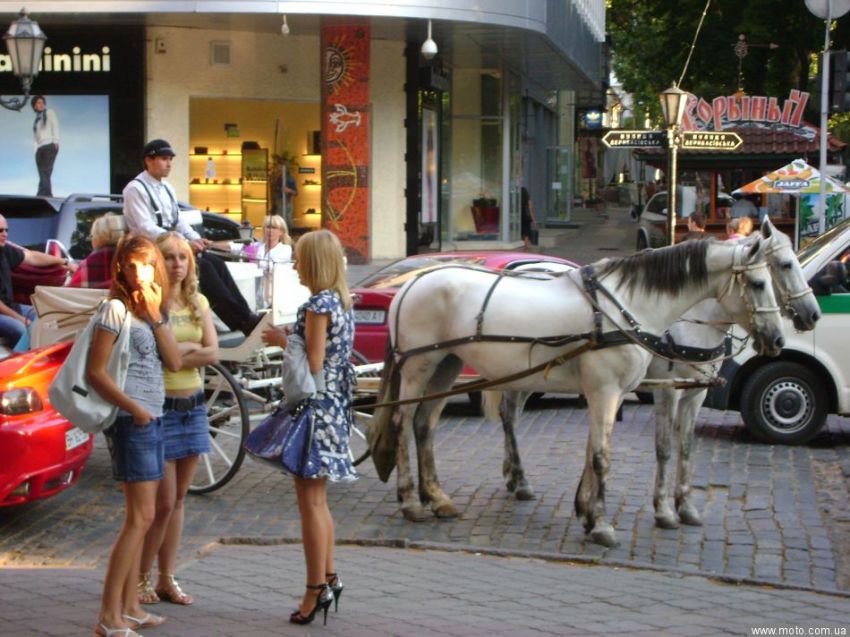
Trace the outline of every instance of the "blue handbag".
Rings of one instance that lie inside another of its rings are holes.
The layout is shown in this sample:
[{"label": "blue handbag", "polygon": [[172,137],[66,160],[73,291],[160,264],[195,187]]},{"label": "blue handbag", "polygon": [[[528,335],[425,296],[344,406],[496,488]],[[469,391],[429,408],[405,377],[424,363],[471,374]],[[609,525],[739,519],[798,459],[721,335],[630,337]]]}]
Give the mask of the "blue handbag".
[{"label": "blue handbag", "polygon": [[305,400],[289,411],[282,406],[266,418],[249,434],[244,445],[247,452],[256,459],[298,477],[309,478],[318,475],[321,465],[319,454],[313,439],[313,429],[314,417],[313,408]]}]

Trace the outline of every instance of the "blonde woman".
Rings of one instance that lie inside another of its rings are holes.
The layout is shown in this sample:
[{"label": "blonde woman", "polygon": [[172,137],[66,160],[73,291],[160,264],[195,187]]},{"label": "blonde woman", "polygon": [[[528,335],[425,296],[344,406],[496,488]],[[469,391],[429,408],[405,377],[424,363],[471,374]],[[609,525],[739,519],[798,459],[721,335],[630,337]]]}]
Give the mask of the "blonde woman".
[{"label": "blonde woman", "polygon": [[[321,459],[321,469],[315,478],[294,478],[298,506],[302,524],[302,538],[306,564],[307,586],[299,607],[290,615],[290,622],[297,624],[311,623],[319,609],[323,610],[326,618],[330,603],[337,602],[344,588],[334,564],[335,548],[334,522],[327,503],[327,481],[352,481],[358,478],[348,455],[349,435],[352,424],[351,402],[354,374],[350,361],[354,332],[353,312],[345,277],[343,251],[338,238],[328,230],[319,230],[305,234],[296,244],[296,267],[300,280],[311,292],[311,298],[299,308],[293,332],[303,339],[310,373],[323,374],[325,388],[309,400],[315,415],[313,444]],[[286,329],[272,328],[263,333],[265,342],[285,347],[287,340]]]},{"label": "blonde woman", "polygon": [[283,217],[276,215],[266,216],[263,226],[263,239],[249,244],[221,241],[214,244],[216,248],[227,250],[236,253],[240,253],[251,261],[257,262],[260,267],[267,271],[273,269],[273,265],[279,263],[289,263],[292,259],[292,240],[289,234],[287,224]]},{"label": "blonde woman", "polygon": [[[185,606],[194,602],[192,596],[184,592],[174,578],[177,553],[183,528],[185,499],[200,455],[209,451],[208,423],[205,400],[199,368],[218,361],[218,342],[207,299],[199,293],[195,259],[190,244],[177,232],[167,232],[156,239],[162,253],[171,288],[168,300],[171,323],[181,357],[180,370],[165,372],[165,397],[163,418],[164,460],[164,477],[157,492],[155,519],[146,536],[141,562],[141,575],[138,586],[139,601],[148,604],[164,601]],[[154,559],[157,559],[158,575],[155,586],[150,577]]]}]

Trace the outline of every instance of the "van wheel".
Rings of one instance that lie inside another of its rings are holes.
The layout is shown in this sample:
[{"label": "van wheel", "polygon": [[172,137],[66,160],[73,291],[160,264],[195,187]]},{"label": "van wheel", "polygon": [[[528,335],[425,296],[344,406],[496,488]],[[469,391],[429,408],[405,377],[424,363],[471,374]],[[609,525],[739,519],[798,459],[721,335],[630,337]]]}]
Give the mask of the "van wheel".
[{"label": "van wheel", "polygon": [[802,444],[813,438],[822,428],[826,421],[828,405],[828,396],[822,379],[801,364],[788,362],[773,362],[765,365],[750,375],[742,389],[740,404],[740,412],[747,428],[753,435],[764,442],[784,444]]},{"label": "van wheel", "polygon": [[645,236],[642,232],[639,232],[637,236],[636,246],[636,250],[639,252],[644,250],[648,248],[647,240]]}]

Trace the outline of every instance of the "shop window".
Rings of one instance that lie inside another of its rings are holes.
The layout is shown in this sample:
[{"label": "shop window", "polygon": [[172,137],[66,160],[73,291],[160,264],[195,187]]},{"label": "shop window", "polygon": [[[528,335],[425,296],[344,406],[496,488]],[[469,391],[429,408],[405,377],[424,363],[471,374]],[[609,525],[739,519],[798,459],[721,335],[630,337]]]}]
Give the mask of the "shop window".
[{"label": "shop window", "polygon": [[453,73],[448,138],[442,154],[442,173],[447,189],[447,205],[442,209],[444,234],[448,240],[490,240],[499,238],[501,218],[505,203],[501,201],[503,190],[503,150],[502,85],[500,73],[481,69],[456,69]]}]

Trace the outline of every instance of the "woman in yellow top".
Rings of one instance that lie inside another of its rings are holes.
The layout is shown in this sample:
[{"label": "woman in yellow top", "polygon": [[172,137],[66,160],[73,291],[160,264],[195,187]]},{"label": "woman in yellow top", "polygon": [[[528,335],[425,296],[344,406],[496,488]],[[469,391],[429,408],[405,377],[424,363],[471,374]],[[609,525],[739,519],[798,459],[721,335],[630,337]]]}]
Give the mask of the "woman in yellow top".
[{"label": "woman in yellow top", "polygon": [[[163,255],[170,283],[169,318],[182,359],[181,369],[175,372],[165,371],[165,400],[162,421],[165,452],[165,472],[157,493],[156,518],[146,536],[142,557],[139,596],[142,603],[156,603],[162,600],[187,606],[193,602],[192,597],[183,592],[173,576],[184,520],[184,501],[200,455],[209,451],[208,423],[205,400],[199,368],[217,362],[218,342],[207,299],[198,292],[198,280],[193,252],[188,242],[176,232],[168,232],[158,238],[157,243]],[[151,570],[155,557],[158,563],[158,576],[155,587],[151,580]]]}]

